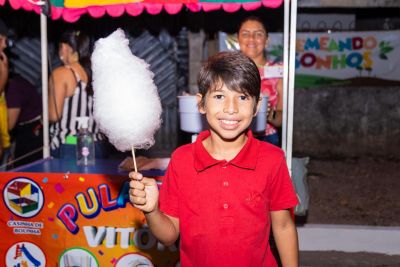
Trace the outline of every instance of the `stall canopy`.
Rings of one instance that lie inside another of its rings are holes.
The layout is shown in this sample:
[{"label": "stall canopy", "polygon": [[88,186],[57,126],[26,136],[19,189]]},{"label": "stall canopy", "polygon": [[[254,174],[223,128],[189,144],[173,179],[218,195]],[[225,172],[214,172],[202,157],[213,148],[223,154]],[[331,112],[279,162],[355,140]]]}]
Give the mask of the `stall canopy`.
[{"label": "stall canopy", "polygon": [[[204,11],[206,12],[219,10],[223,10],[227,12],[236,12],[242,8],[248,11],[254,10],[263,7],[274,8],[279,7],[284,0],[195,0],[50,0],[51,6],[51,19],[63,19],[68,22],[76,22],[83,14],[88,14],[93,17],[98,18],[107,15],[114,17],[118,17],[126,13],[132,16],[139,16],[143,11],[155,15],[164,10],[170,14],[175,14],[184,9],[194,12]],[[40,5],[43,0],[0,0],[0,5],[4,5],[5,2],[8,1],[13,9],[22,9],[39,13],[41,10]]]}]

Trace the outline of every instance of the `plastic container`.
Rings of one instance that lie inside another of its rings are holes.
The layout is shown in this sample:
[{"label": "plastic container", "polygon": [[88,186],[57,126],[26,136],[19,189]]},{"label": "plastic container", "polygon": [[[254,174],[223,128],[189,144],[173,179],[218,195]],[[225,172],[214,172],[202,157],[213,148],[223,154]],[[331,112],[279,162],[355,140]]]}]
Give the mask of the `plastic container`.
[{"label": "plastic container", "polygon": [[[191,133],[198,133],[203,130],[207,129],[207,123],[204,115],[203,115],[198,111],[197,102],[196,96],[192,95],[187,95],[183,96],[178,96],[179,109],[180,121],[180,130]],[[253,132],[261,132],[265,131],[266,127],[267,116],[268,102],[268,96],[263,96],[262,101],[259,112],[256,117],[252,120],[251,128]]]},{"label": "plastic container", "polygon": [[93,134],[89,131],[88,126],[89,117],[77,117],[78,126],[79,130],[77,136],[77,152],[76,150],[77,165],[84,166],[94,165],[95,161],[95,154],[94,139]]},{"label": "plastic container", "polygon": [[183,96],[178,96],[179,109],[180,121],[180,130],[191,133],[198,133],[207,128],[206,123],[205,116],[200,113],[198,109],[196,96],[192,95],[187,95]]},{"label": "plastic container", "polygon": [[258,113],[256,117],[252,119],[251,127],[252,131],[257,133],[262,132],[263,132],[266,130],[266,126],[268,109],[268,96],[263,96],[262,99],[261,105]]}]

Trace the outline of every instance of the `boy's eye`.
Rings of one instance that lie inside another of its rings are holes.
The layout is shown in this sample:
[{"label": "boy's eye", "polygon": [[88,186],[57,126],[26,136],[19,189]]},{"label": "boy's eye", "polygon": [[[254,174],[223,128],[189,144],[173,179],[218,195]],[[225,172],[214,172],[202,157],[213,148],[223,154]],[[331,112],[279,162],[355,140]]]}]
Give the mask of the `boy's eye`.
[{"label": "boy's eye", "polygon": [[241,100],[248,100],[249,98],[249,97],[245,95],[242,95],[238,98]]},{"label": "boy's eye", "polygon": [[214,98],[217,99],[222,99],[223,97],[223,95],[222,94],[221,94],[214,95]]}]

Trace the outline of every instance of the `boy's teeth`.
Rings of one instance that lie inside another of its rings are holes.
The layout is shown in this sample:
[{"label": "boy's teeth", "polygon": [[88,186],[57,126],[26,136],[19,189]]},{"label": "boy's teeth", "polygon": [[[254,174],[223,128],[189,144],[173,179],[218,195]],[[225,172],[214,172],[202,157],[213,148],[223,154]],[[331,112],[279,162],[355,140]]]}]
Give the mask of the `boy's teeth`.
[{"label": "boy's teeth", "polygon": [[225,124],[236,124],[237,122],[238,121],[227,120],[223,120],[221,121]]}]

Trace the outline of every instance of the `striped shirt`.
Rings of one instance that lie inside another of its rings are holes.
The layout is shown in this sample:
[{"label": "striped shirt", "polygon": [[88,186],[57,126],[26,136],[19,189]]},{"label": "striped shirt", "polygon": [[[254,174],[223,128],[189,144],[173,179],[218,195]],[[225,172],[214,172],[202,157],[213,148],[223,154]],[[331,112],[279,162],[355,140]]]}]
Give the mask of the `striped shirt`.
[{"label": "striped shirt", "polygon": [[85,116],[89,117],[89,130],[93,133],[95,141],[105,139],[103,135],[100,133],[97,125],[93,118],[93,96],[88,94],[86,88],[87,84],[80,79],[79,74],[74,71],[70,66],[65,66],[72,71],[77,82],[77,85],[74,93],[72,96],[65,98],[62,113],[61,120],[51,125],[50,130],[50,143],[51,149],[56,149],[60,147],[60,145],[65,143],[67,136],[76,136],[78,130],[78,123],[75,118]]}]

